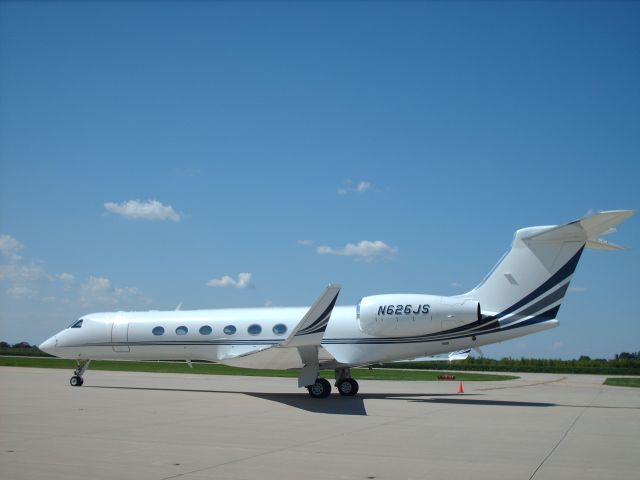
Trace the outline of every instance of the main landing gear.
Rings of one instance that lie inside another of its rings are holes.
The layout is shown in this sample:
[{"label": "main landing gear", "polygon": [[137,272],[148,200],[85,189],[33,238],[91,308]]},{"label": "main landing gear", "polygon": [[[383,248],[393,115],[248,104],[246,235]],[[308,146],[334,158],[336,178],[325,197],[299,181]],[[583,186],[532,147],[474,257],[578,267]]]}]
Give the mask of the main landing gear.
[{"label": "main landing gear", "polygon": [[310,396],[314,398],[325,398],[329,396],[331,392],[331,385],[326,379],[322,378],[318,378],[314,384],[307,386],[308,391]]},{"label": "main landing gear", "polygon": [[70,379],[70,385],[76,387],[83,386],[83,376],[89,365],[92,360],[78,360],[76,369],[74,371],[74,375]]},{"label": "main landing gear", "polygon": [[355,396],[359,390],[359,386],[357,381],[351,377],[350,369],[348,368],[335,369],[336,386],[339,393],[343,396]]},{"label": "main landing gear", "polygon": [[[335,385],[342,396],[352,396],[356,395],[359,389],[358,383],[355,379],[351,378],[350,369],[346,368],[336,369],[336,381]],[[321,378],[317,378],[315,383],[307,386],[308,391],[310,396],[314,398],[325,398],[329,396],[331,392],[331,384],[325,379]]]}]

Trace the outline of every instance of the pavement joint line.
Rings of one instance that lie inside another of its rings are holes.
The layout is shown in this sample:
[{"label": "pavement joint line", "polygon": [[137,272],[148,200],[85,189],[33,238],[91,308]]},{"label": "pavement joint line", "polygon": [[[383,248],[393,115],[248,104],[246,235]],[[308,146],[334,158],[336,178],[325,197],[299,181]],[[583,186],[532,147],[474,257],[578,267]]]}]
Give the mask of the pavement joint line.
[{"label": "pavement joint line", "polygon": [[567,379],[566,375],[565,377],[533,383],[529,383],[521,385],[502,386],[496,387],[479,388],[474,390],[483,391],[487,391],[505,389],[509,389],[522,388],[542,385],[560,382]]},{"label": "pavement joint line", "polygon": [[588,409],[592,407],[596,400],[600,395],[603,391],[603,389],[600,389],[588,406],[585,406],[570,425],[562,436],[556,444],[540,463],[529,478],[529,480],[532,480],[540,469],[553,454],[560,445],[561,445],[578,421]]},{"label": "pavement joint line", "polygon": [[[401,423],[423,417],[423,415],[415,415],[411,417],[395,417],[391,420],[374,425],[335,434],[284,447],[278,448],[271,450],[213,465],[161,478],[160,480],[169,480],[182,477],[189,475],[219,468],[220,467],[233,464],[276,453],[284,452],[290,450],[311,445],[316,443],[341,437],[379,428],[394,423]],[[426,413],[428,416],[438,413],[441,409]]]}]

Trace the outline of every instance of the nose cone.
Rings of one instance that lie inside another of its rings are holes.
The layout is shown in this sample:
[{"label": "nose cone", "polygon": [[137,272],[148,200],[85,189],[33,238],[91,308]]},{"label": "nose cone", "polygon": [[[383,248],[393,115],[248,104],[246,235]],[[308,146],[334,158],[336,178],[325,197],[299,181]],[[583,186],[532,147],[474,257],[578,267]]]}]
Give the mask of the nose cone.
[{"label": "nose cone", "polygon": [[57,342],[56,336],[53,336],[41,343],[38,348],[42,351],[51,355],[55,355],[55,350]]}]

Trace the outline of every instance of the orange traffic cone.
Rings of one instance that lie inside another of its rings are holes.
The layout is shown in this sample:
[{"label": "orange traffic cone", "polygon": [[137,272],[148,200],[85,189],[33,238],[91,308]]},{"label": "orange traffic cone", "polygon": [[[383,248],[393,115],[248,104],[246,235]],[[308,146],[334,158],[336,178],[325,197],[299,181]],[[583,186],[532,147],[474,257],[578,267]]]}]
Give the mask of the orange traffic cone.
[{"label": "orange traffic cone", "polygon": [[462,381],[461,381],[459,385],[458,394],[463,394],[464,392]]}]

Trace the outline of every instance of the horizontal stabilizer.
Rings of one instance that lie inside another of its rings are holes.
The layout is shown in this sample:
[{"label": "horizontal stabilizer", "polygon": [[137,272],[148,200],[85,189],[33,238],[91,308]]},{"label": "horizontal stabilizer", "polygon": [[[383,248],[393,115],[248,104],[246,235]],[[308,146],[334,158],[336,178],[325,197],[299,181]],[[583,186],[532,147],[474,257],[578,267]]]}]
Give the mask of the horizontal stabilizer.
[{"label": "horizontal stabilizer", "polygon": [[612,251],[624,250],[624,247],[615,244],[602,239],[591,239],[586,242],[586,247],[597,250]]},{"label": "horizontal stabilizer", "polygon": [[[608,233],[612,228],[635,214],[635,210],[618,210],[616,211],[605,211],[579,219],[563,225],[533,230],[533,232],[524,236],[522,240],[531,241],[579,241],[584,242],[591,241],[608,244],[609,243],[596,239],[597,236]],[[617,250],[621,248],[605,248],[604,245],[600,245],[600,249],[607,250]],[[597,245],[591,248],[599,248]]]}]

